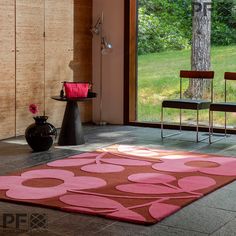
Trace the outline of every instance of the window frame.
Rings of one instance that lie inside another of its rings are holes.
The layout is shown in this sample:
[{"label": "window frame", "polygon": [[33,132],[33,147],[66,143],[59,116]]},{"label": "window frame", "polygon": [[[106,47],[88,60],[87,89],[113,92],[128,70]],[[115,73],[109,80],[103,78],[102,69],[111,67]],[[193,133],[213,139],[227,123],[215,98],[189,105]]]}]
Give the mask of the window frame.
[{"label": "window frame", "polygon": [[[138,13],[137,0],[124,0],[124,100],[124,105],[123,103],[124,111],[124,125],[129,125],[134,126],[145,127],[160,128],[161,126],[160,122],[140,122],[136,120],[137,116],[137,70],[137,46],[138,30],[137,32]],[[191,125],[183,125],[181,130],[195,131],[197,126]],[[164,128],[178,130],[180,125],[169,124],[164,126]],[[214,128],[214,133],[224,133],[224,128]],[[209,128],[208,127],[200,126],[198,131],[208,132]],[[227,134],[236,134],[236,129],[227,129]],[[134,25],[134,27],[131,26]]]}]

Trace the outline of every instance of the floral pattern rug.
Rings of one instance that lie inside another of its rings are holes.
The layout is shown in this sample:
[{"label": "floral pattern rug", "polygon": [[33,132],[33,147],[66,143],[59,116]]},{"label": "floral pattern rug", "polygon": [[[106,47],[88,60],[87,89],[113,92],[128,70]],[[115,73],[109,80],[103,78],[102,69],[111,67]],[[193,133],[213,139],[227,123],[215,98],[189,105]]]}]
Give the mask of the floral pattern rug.
[{"label": "floral pattern rug", "polygon": [[31,168],[5,176],[0,176],[0,199],[10,201],[36,204],[42,206],[59,209],[64,211],[100,215],[109,218],[141,224],[153,224],[172,214],[188,204],[226,184],[231,182],[236,179],[236,158],[205,154],[170,150],[161,150],[135,146],[121,145],[115,145],[93,152],[80,154]]}]

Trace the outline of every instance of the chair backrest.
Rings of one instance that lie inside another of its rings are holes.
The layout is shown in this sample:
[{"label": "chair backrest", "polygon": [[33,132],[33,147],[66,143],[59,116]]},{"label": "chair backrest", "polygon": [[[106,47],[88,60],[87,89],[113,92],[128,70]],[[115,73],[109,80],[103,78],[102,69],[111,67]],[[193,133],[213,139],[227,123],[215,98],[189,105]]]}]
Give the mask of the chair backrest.
[{"label": "chair backrest", "polygon": [[181,70],[180,73],[180,96],[182,99],[182,79],[185,78],[192,80],[195,79],[202,79],[200,80],[206,79],[211,80],[210,94],[211,98],[211,102],[213,102],[213,85],[214,71],[197,71]]},{"label": "chair backrest", "polygon": [[224,76],[225,82],[225,103],[227,100],[227,81],[230,80],[235,80],[236,82],[236,72],[225,72]]}]

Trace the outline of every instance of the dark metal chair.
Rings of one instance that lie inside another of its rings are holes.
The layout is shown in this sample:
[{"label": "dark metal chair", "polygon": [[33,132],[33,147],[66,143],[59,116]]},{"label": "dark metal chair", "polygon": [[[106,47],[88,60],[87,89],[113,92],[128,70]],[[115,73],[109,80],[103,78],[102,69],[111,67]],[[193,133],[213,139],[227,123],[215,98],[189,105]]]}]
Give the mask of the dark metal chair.
[{"label": "dark metal chair", "polygon": [[225,89],[224,94],[225,92],[225,97],[224,102],[217,102],[213,103],[210,105],[209,114],[209,143],[212,143],[213,129],[213,113],[214,111],[221,112],[225,112],[224,132],[224,133],[223,137],[216,139],[214,142],[218,141],[226,137],[227,137],[227,112],[236,112],[236,103],[234,102],[227,102],[227,81],[232,80],[236,81],[236,72],[225,72],[224,76],[225,84]]},{"label": "dark metal chair", "polygon": [[[175,135],[180,134],[182,130],[182,109],[195,110],[197,111],[196,124],[196,142],[202,141],[208,138],[208,137],[205,138],[201,140],[199,140],[199,110],[208,109],[209,109],[210,105],[213,101],[213,85],[214,71],[187,71],[181,70],[180,73],[180,99],[164,100],[163,99],[161,110],[161,137],[162,139]],[[193,99],[188,98],[188,99],[183,98],[182,80],[183,78],[192,79],[192,80],[197,79],[207,79],[211,80],[210,94],[211,100]],[[177,133],[170,134],[166,136],[164,136],[164,108],[171,108],[180,109],[180,131]]]}]

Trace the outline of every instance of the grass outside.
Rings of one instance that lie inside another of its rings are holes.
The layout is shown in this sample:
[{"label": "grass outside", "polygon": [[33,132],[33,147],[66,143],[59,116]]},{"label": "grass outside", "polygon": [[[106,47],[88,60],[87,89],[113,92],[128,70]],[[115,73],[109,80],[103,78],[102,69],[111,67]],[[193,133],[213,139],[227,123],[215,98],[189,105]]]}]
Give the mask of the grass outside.
[{"label": "grass outside", "polygon": [[[191,67],[190,63],[191,61],[191,50],[185,50],[181,51],[170,51],[138,56],[138,121],[160,122],[160,117],[161,103],[163,99],[175,98],[179,98],[179,70],[189,70]],[[211,70],[215,70],[214,87],[214,101],[224,101],[224,72],[236,72],[236,44],[235,46],[219,47],[212,47],[211,56]],[[179,122],[179,110],[175,109],[165,109],[165,120],[172,122]],[[230,101],[236,101],[236,81],[229,81],[227,93]],[[194,111],[183,110],[183,116],[184,122],[190,123],[194,123],[196,115]],[[215,123],[221,125],[224,121],[224,113],[215,111],[214,116]],[[227,116],[228,124],[231,126],[236,126],[236,114],[229,114]],[[208,111],[200,111],[200,118],[203,124],[208,122]],[[188,80],[185,81],[184,86],[186,89],[188,85]]]}]

